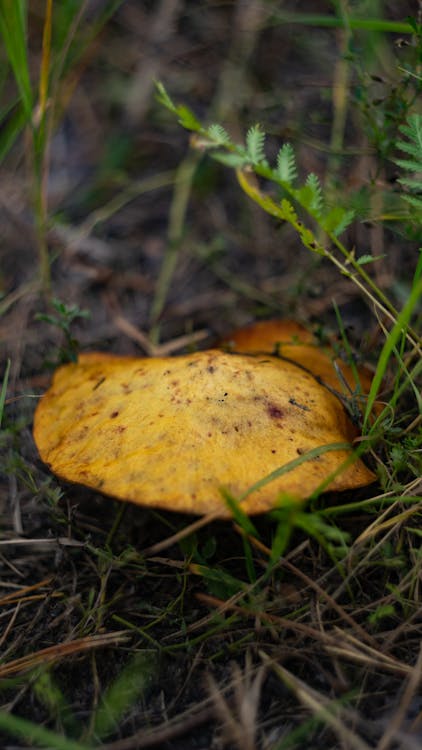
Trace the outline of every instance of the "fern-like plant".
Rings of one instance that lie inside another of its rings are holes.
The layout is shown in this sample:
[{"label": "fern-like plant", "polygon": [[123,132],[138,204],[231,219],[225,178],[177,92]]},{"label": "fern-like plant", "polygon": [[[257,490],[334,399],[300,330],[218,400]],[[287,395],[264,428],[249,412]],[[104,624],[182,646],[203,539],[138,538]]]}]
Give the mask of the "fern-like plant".
[{"label": "fern-like plant", "polygon": [[[265,134],[260,125],[252,126],[247,132],[245,145],[236,143],[219,123],[205,127],[185,105],[175,105],[162,84],[157,83],[158,100],[175,115],[182,126],[196,135],[192,138],[192,146],[208,151],[214,159],[236,170],[237,179],[243,191],[269,214],[291,225],[307,248],[331,261],[343,275],[349,277],[370,300],[380,313],[394,323],[399,315],[393,304],[367,273],[364,266],[379,259],[369,254],[357,259],[354,251],[347,248],[339,238],[354,219],[354,212],[340,205],[330,206],[325,199],[323,189],[316,174],[309,174],[304,183],[299,184],[294,150],[289,143],[283,144],[278,152],[275,165],[271,167],[265,156]],[[411,155],[412,159],[400,161],[407,169],[422,170],[422,119],[414,115],[402,132],[410,137],[410,142],[399,145]],[[404,178],[403,183],[416,193],[422,186],[418,180]],[[412,345],[416,344],[417,336],[408,329],[406,333]],[[419,203],[419,196],[413,194],[407,197]],[[275,188],[272,192],[265,188],[265,183]]]},{"label": "fern-like plant", "polygon": [[406,124],[400,126],[400,130],[403,135],[407,137],[407,140],[401,140],[397,142],[397,148],[407,154],[409,158],[401,159],[396,159],[395,163],[410,173],[413,176],[402,177],[397,181],[410,191],[402,196],[403,198],[416,209],[418,214],[422,215],[422,116],[415,113],[409,116]]}]

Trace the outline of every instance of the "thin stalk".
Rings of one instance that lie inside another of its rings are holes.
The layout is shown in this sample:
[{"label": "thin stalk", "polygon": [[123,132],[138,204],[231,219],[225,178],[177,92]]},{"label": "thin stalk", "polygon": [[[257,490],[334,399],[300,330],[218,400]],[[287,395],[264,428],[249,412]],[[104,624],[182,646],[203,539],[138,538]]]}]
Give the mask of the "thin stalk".
[{"label": "thin stalk", "polygon": [[[271,20],[279,24],[298,24],[304,26],[312,26],[326,28],[345,28],[346,24],[344,18],[319,14],[293,13],[280,11],[276,11],[271,14]],[[347,26],[352,30],[359,30],[371,32],[380,32],[404,34],[414,35],[414,29],[409,23],[376,18],[363,19],[363,18],[348,17],[347,22]]]},{"label": "thin stalk", "polygon": [[43,188],[43,181],[42,174],[37,170],[35,175],[34,198],[35,228],[39,259],[39,273],[41,286],[43,291],[48,296],[50,291],[51,281],[50,262],[47,238],[47,207],[46,194]]},{"label": "thin stalk", "polygon": [[[396,321],[399,313],[391,302],[358,262],[352,253],[345,247],[334,233],[323,230],[330,241],[344,257],[345,263],[340,260],[327,248],[318,242],[318,251],[337,266],[341,273],[349,277],[377,306],[391,321]],[[281,207],[267,195],[263,195],[257,186],[252,185],[245,172],[237,169],[237,174],[240,185],[246,194],[261,206],[265,210],[272,215],[290,222],[301,237],[302,227],[300,223],[291,221],[289,217],[285,216]],[[297,196],[288,184],[275,180],[273,171],[269,166],[254,165],[254,170],[256,174],[280,185],[290,197],[294,204],[299,202]],[[413,346],[418,345],[419,338],[417,334],[409,328],[407,335]],[[318,218],[305,206],[300,206],[318,223]],[[355,273],[351,273],[351,268]]]},{"label": "thin stalk", "polygon": [[49,253],[47,239],[48,209],[47,197],[48,181],[48,139],[46,138],[48,105],[49,79],[51,64],[51,53],[52,19],[53,5],[52,0],[46,0],[43,32],[41,64],[39,82],[39,98],[36,116],[37,126],[33,133],[35,194],[34,199],[35,220],[40,268],[40,278],[43,291],[48,294],[51,282]]},{"label": "thin stalk", "polygon": [[346,125],[351,75],[351,69],[349,57],[347,55],[351,39],[351,31],[348,21],[348,16],[343,2],[341,3],[338,14],[343,23],[343,28],[339,33],[339,56],[334,68],[332,91],[333,111],[329,158],[328,157],[327,174],[334,183],[334,176],[338,171],[340,163],[340,155],[344,148],[344,137]]},{"label": "thin stalk", "polygon": [[42,46],[42,54],[39,87],[39,109],[41,121],[44,122],[47,105],[47,101],[49,84],[49,80],[51,53],[52,17],[52,0],[46,0],[45,20],[44,22]]},{"label": "thin stalk", "polygon": [[394,326],[385,342],[379,358],[377,367],[368,396],[365,415],[364,414],[363,431],[368,424],[371,412],[378,392],[380,388],[389,362],[395,347],[403,331],[407,330],[409,321],[414,310],[422,294],[422,279],[419,279],[412,289],[408,299],[399,315],[398,316]]},{"label": "thin stalk", "polygon": [[185,224],[186,214],[194,177],[201,155],[197,152],[189,154],[180,164],[176,173],[173,197],[169,215],[169,226],[167,235],[168,243],[156,287],[155,296],[151,308],[151,317],[152,327],[150,333],[150,338],[153,343],[157,343],[159,334],[159,319],[164,308],[172,278],[175,271]]}]

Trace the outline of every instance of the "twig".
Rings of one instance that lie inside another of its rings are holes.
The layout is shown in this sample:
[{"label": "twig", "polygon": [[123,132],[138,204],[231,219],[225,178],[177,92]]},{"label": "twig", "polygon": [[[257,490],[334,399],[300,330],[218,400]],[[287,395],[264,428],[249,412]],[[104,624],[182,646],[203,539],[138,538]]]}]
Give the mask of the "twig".
[{"label": "twig", "polygon": [[54,645],[26,655],[4,664],[0,665],[0,679],[24,672],[34,668],[40,665],[55,662],[65,657],[93,649],[112,645],[116,645],[126,641],[129,637],[127,631],[118,631],[116,632],[90,636],[59,644]]}]

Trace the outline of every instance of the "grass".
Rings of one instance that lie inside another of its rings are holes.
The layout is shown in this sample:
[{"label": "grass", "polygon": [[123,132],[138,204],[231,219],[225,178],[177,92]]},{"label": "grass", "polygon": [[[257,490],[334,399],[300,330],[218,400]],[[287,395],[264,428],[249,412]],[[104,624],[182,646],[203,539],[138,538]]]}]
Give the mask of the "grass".
[{"label": "grass", "polygon": [[[245,5],[247,13],[230,15],[232,7],[195,7],[182,3],[172,20],[148,4],[111,2],[91,13],[87,3],[38,4],[0,0],[2,157],[2,180],[11,190],[0,197],[3,224],[1,330],[5,341],[0,404],[2,469],[0,563],[0,733],[4,746],[123,750],[144,747],[210,747],[276,750],[301,747],[406,750],[420,746],[421,606],[421,381],[420,326],[422,281],[420,175],[422,168],[420,94],[420,20],[390,12],[382,2],[334,3],[332,14],[280,11],[276,3]],[[342,494],[315,493],[304,508],[286,503],[265,516],[247,518],[234,497],[226,496],[234,518],[226,522],[124,506],[90,491],[60,483],[39,461],[30,434],[35,398],[47,388],[52,368],[84,349],[158,353],[196,346],[196,334],[207,328],[219,337],[239,324],[276,314],[305,319],[354,366],[366,359],[375,373],[366,405],[353,393],[349,405],[361,425],[362,436],[356,447],[377,473],[377,483],[368,489]],[[142,122],[133,123],[133,88],[153,74],[164,82],[149,100]],[[242,88],[233,91],[233,60]]]},{"label": "grass", "polygon": [[38,251],[39,276],[42,289],[46,294],[50,287],[50,262],[47,238],[49,215],[47,189],[49,169],[49,149],[58,106],[62,103],[59,99],[68,85],[66,78],[70,70],[73,74],[79,58],[86,53],[87,47],[119,5],[119,1],[108,2],[98,16],[85,27],[83,36],[77,34],[86,9],[86,2],[79,8],[70,0],[66,0],[55,14],[55,35],[53,35],[53,0],[46,0],[43,18],[43,28],[41,44],[41,60],[37,83],[33,85],[28,52],[28,4],[26,0],[3,0],[0,4],[0,31],[18,92],[14,115],[8,124],[9,106],[6,107],[6,127],[0,149],[3,158],[24,127],[28,133],[28,151],[26,157],[30,163],[29,175],[32,179],[32,204]]}]

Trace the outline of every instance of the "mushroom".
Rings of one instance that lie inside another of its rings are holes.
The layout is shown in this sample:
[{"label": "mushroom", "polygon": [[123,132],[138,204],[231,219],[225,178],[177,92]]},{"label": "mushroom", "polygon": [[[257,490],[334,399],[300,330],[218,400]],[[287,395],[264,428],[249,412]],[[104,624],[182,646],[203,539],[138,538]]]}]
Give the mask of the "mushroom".
[{"label": "mushroom", "polygon": [[328,346],[322,346],[316,337],[303,326],[293,320],[272,320],[260,321],[236,330],[228,337],[222,341],[222,347],[229,351],[240,353],[260,354],[265,353],[273,354],[284,360],[294,362],[316,377],[318,381],[338,394],[368,393],[370,388],[372,377],[368,368],[361,365],[354,369],[338,358],[332,348]]},{"label": "mushroom", "polygon": [[286,500],[301,502],[317,490],[329,477],[328,490],[343,490],[363,486],[375,480],[374,474],[353,453],[351,444],[357,433],[340,400],[316,380],[306,368],[269,354],[231,353],[218,348],[174,357],[131,358],[97,353],[81,354],[78,362],[61,366],[55,373],[51,387],[38,403],[34,419],[34,438],[42,459],[61,479],[84,485],[116,498],[142,505],[195,514],[211,513],[220,517],[231,516],[223,492],[230,493],[248,514],[262,513],[278,506]]}]

